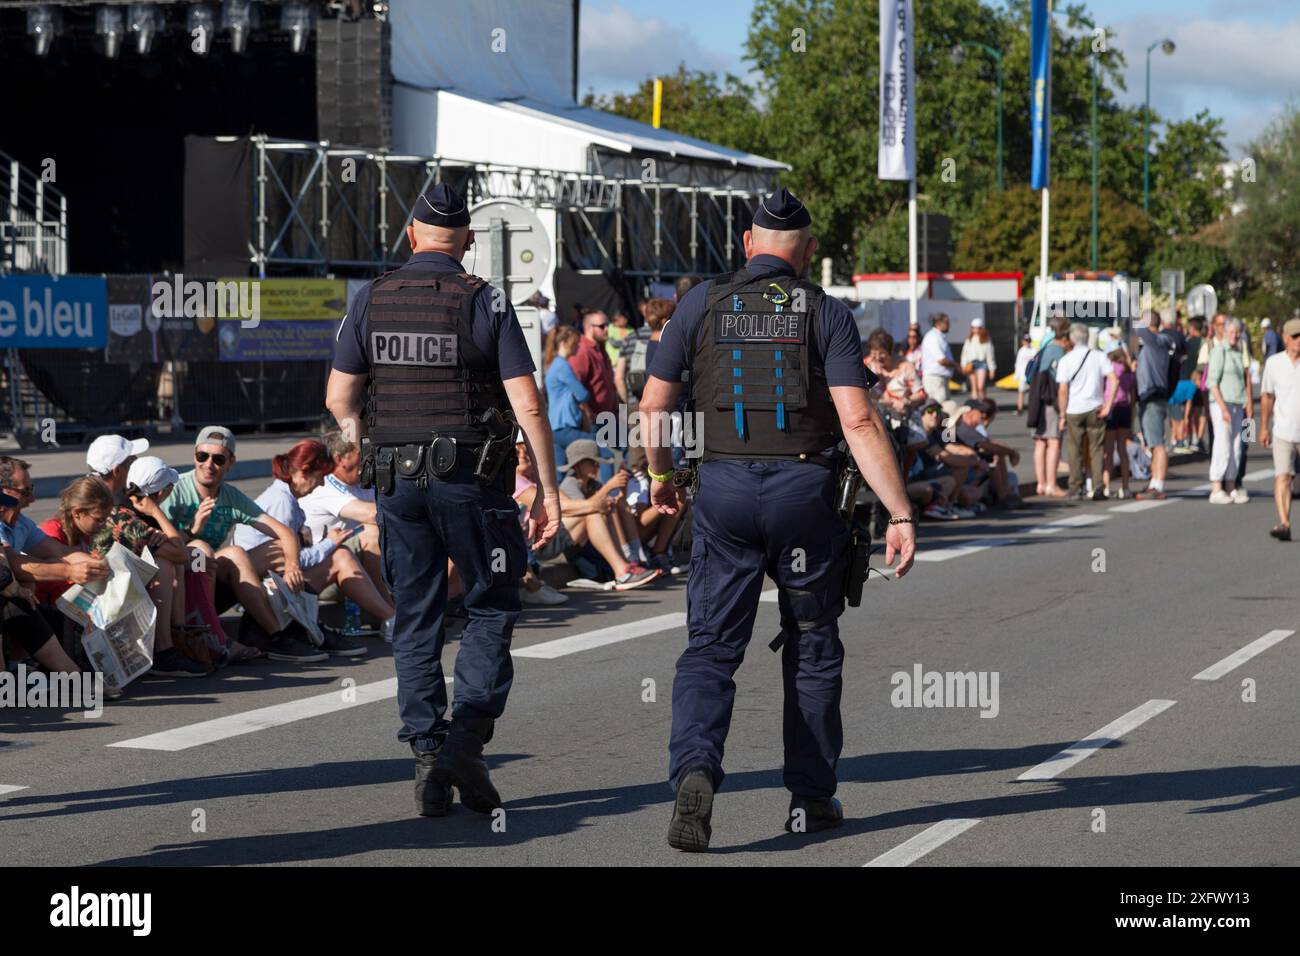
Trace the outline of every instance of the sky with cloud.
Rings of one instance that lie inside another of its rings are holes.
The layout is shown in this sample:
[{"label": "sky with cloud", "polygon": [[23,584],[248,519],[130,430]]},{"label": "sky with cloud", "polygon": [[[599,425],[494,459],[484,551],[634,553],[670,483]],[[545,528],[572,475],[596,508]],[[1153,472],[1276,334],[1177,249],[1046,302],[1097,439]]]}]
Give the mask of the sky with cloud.
[{"label": "sky with cloud", "polygon": [[[1183,120],[1206,108],[1224,120],[1232,156],[1244,155],[1244,146],[1292,101],[1300,102],[1300,0],[1088,0],[1096,20],[1110,27],[1112,44],[1124,53],[1128,66],[1123,102],[1139,103],[1144,95],[1145,50],[1148,44],[1166,37],[1175,40],[1176,52],[1168,57],[1157,48],[1152,55],[1152,104],[1162,116]],[[681,61],[691,68],[744,75],[749,68],[742,58],[752,5],[751,0],[586,0],[582,7],[579,90],[601,93],[630,89],[649,76],[674,70]]]}]

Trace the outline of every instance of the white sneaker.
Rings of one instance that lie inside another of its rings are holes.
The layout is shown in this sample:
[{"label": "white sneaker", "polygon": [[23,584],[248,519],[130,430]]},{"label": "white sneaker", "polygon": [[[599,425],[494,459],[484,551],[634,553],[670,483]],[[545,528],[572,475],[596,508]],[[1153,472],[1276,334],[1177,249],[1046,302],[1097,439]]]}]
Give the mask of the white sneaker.
[{"label": "white sneaker", "polygon": [[1239,487],[1234,489],[1230,496],[1232,503],[1239,504],[1248,502],[1249,498],[1249,493],[1243,488]]},{"label": "white sneaker", "polygon": [[383,639],[387,643],[392,644],[394,640],[395,617],[383,621],[380,627],[380,633]]},{"label": "white sneaker", "polygon": [[1232,496],[1221,490],[1211,492],[1209,499],[1209,503],[1214,504],[1226,504],[1234,502]]},{"label": "white sneaker", "polygon": [[538,590],[531,592],[524,588],[520,589],[522,603],[529,605],[542,606],[552,606],[567,603],[567,596],[542,583]]}]

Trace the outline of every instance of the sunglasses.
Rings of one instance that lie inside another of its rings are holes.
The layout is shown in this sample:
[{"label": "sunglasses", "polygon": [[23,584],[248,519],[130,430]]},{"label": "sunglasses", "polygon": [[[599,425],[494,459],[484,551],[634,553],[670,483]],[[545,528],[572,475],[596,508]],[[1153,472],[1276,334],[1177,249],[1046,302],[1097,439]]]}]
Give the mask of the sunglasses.
[{"label": "sunglasses", "polygon": [[221,467],[225,465],[229,459],[223,454],[219,453],[195,452],[195,460],[199,463],[206,463],[210,458],[216,466]]}]

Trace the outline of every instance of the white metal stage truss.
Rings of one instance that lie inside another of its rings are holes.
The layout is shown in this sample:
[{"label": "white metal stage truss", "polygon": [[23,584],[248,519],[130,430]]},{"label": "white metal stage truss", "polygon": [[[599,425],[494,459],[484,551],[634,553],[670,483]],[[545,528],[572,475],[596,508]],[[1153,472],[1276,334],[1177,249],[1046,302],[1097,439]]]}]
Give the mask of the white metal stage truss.
[{"label": "white metal stage truss", "polygon": [[[632,277],[668,279],[684,275],[710,275],[734,270],[744,262],[741,234],[749,227],[753,208],[770,183],[732,171],[709,171],[713,184],[475,163],[448,158],[404,155],[304,141],[289,141],[257,136],[251,138],[254,179],[250,263],[258,276],[288,272],[364,276],[400,265],[408,257],[405,230],[420,192],[445,180],[462,191],[471,205],[487,199],[513,199],[531,207],[556,212],[556,259],[585,274],[617,269]],[[660,165],[678,177],[692,168],[690,164]]]}]

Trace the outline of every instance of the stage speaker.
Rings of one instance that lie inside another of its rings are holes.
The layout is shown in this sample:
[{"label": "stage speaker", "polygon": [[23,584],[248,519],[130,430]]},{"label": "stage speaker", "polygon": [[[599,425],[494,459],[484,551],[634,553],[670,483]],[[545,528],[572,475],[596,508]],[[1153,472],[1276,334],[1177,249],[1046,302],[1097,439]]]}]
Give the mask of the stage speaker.
[{"label": "stage speaker", "polygon": [[318,20],[317,55],[317,105],[318,137],[333,144],[379,149],[391,147],[391,42],[388,22],[371,19],[364,19],[350,22],[339,19]]},{"label": "stage speaker", "polygon": [[951,271],[951,221],[949,217],[940,214],[920,213],[918,217],[918,267],[920,272],[939,273]]}]

